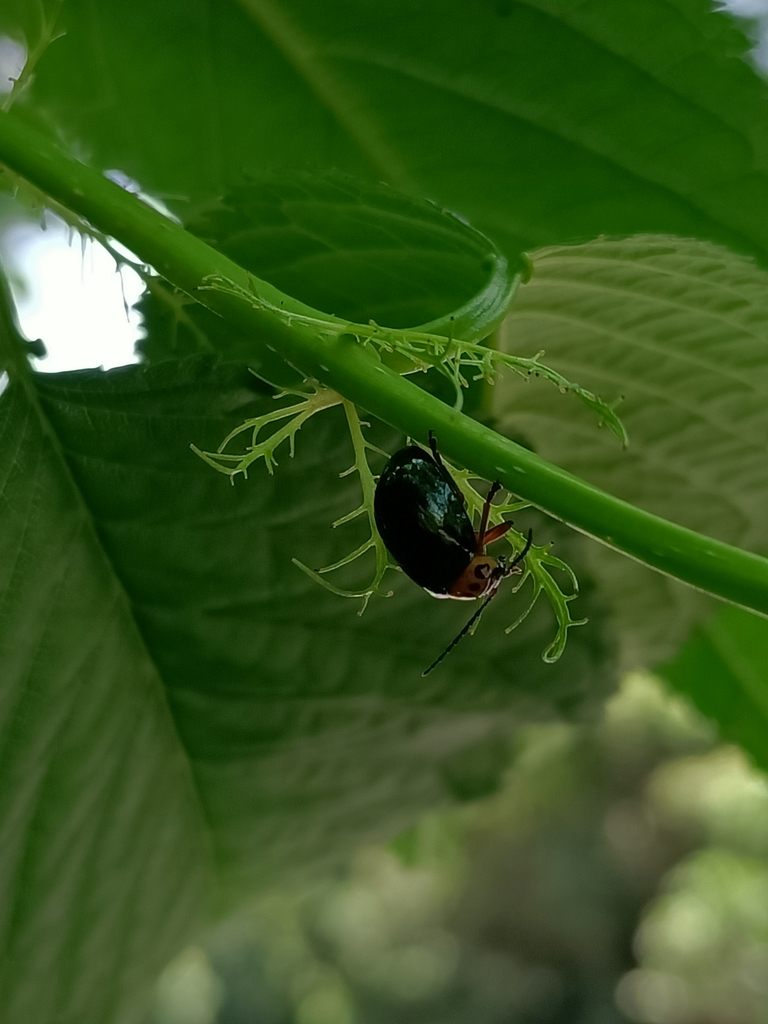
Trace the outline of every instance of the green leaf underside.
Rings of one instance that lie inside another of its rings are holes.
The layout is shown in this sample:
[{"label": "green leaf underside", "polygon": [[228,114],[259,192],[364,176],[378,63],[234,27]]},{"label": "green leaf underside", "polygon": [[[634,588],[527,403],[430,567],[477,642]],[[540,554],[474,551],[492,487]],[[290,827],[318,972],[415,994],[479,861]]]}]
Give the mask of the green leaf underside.
[{"label": "green leaf underside", "polygon": [[0,536],[0,789],[0,1017],[9,1024],[35,1022],[142,1022],[147,1011],[147,988],[199,917],[204,886],[204,842],[198,804],[155,666],[137,630],[131,608],[95,534],[91,518],[23,385],[12,383],[0,399],[0,499],[4,523]]},{"label": "green leaf underside", "polygon": [[[712,12],[709,0],[637,0],[573,5],[569,0],[430,0],[415,6],[407,0],[394,0],[381,9],[359,0],[244,0],[215,6],[171,0],[162,4],[67,0],[61,15],[67,34],[46,51],[25,99],[23,115],[62,127],[63,135],[101,167],[121,169],[170,201],[184,218],[247,174],[282,168],[331,167],[412,189],[458,211],[514,253],[521,248],[611,233],[654,231],[711,238],[744,250],[768,253],[768,89],[741,57],[748,43],[724,14]],[[0,28],[33,41],[38,25],[24,3],[9,1],[0,14]]]},{"label": "green leaf underside", "polygon": [[272,402],[254,393],[254,378],[244,370],[199,360],[143,370],[133,367],[103,375],[92,372],[37,379],[44,405],[98,526],[106,552],[131,599],[140,630],[165,683],[180,736],[190,758],[216,857],[219,883],[231,899],[287,868],[335,860],[357,841],[393,835],[424,809],[445,799],[440,764],[446,756],[494,728],[500,714],[538,717],[577,708],[609,678],[598,613],[588,593],[577,602],[590,620],[556,667],[543,666],[539,654],[552,635],[552,616],[542,605],[511,638],[502,632],[510,619],[510,605],[499,597],[482,631],[426,682],[419,674],[465,619],[467,609],[432,600],[402,576],[394,579],[395,598],[374,601],[360,620],[353,605],[324,592],[290,563],[293,555],[310,565],[326,565],[354,546],[359,520],[332,531],[329,526],[359,501],[356,480],[337,476],[349,465],[351,452],[341,409],[329,410],[298,438],[295,459],[285,458],[273,477],[261,467],[234,488],[188,451],[188,437],[216,440],[241,419]]},{"label": "green leaf underside", "polygon": [[722,608],[715,617],[698,626],[691,637],[673,661],[661,667],[659,672],[675,688],[690,698],[702,713],[716,722],[721,736],[724,740],[741,745],[752,757],[758,767],[764,771],[768,770],[768,623],[763,619],[736,608]]},{"label": "green leaf underside", "polygon": [[[295,553],[309,562],[332,561],[357,524],[328,528],[357,498],[355,481],[336,476],[350,461],[346,428],[333,409],[272,478],[261,467],[244,486],[232,487],[189,452],[188,437],[216,439],[247,415],[272,404],[248,371],[200,359],[157,367],[36,377],[43,416],[42,422],[24,385],[14,380],[0,397],[4,508],[2,602],[1,808],[6,835],[0,856],[0,885],[5,889],[0,1009],[7,1024],[53,1019],[80,1024],[141,1021],[151,980],[203,912],[208,849],[218,905],[232,906],[285,873],[334,865],[357,843],[390,837],[462,789],[446,766],[467,746],[480,751],[501,725],[593,709],[614,678],[598,605],[588,590],[578,603],[591,620],[557,666],[543,666],[539,655],[552,633],[552,616],[540,605],[514,637],[504,635],[514,599],[498,600],[482,631],[426,682],[419,677],[428,658],[455,634],[467,611],[431,599],[402,576],[395,580],[396,597],[374,603],[362,621],[350,604],[322,592],[290,563]],[[561,553],[578,561],[579,541],[566,535]]]},{"label": "green leaf underside", "polygon": [[[521,290],[504,328],[502,345],[513,352],[533,352],[545,346],[548,363],[591,389],[624,396],[619,409],[632,441],[628,450],[620,452],[611,436],[594,430],[592,419],[576,403],[555,401],[538,381],[526,386],[505,378],[492,393],[503,430],[525,434],[545,458],[641,507],[713,537],[759,552],[768,549],[768,297],[768,275],[748,260],[706,243],[661,236],[641,236],[621,241],[599,241],[576,247],[554,247],[535,254],[533,278]],[[648,664],[670,656],[697,616],[706,611],[706,603],[608,551],[593,551],[590,559],[612,596],[636,664]]]}]

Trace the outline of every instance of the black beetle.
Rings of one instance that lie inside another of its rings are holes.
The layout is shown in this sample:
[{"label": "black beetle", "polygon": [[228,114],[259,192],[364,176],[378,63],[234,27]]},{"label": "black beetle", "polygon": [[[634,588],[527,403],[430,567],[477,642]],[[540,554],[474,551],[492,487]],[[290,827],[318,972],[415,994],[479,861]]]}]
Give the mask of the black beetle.
[{"label": "black beetle", "polygon": [[475,533],[460,489],[441,459],[434,434],[429,431],[430,451],[414,446],[403,448],[391,457],[380,476],[375,493],[374,510],[377,528],[387,549],[408,576],[435,597],[463,600],[486,599],[461,632],[424,674],[428,674],[473,626],[505,577],[521,570],[517,567],[530,549],[532,538],[530,530],[524,549],[510,562],[486,554],[486,546],[506,534],[512,523],[502,523],[488,529],[491,502],[502,486],[497,482],[493,484],[484,503],[479,530]]}]

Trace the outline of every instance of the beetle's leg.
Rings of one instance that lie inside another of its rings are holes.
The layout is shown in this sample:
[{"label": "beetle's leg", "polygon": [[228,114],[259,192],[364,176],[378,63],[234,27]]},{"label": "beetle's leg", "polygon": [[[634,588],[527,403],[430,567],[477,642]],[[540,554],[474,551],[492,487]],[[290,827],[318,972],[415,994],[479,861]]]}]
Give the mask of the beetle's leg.
[{"label": "beetle's leg", "polygon": [[485,500],[481,517],[480,527],[476,535],[476,555],[484,554],[485,549],[488,520],[493,499],[501,488],[500,482],[496,481],[492,485]]},{"label": "beetle's leg", "polygon": [[505,575],[510,574],[513,570],[526,556],[532,545],[532,529],[529,528],[526,542],[524,547],[522,550],[512,561],[506,568]]},{"label": "beetle's leg", "polygon": [[442,468],[444,468],[443,462],[437,447],[437,442],[433,431],[429,429],[429,445],[436,463]]},{"label": "beetle's leg", "polygon": [[456,483],[453,477],[445,465],[439,452],[437,446],[437,442],[432,429],[429,432],[429,444],[434,460],[443,472],[446,480],[456,495],[461,501],[462,505],[466,507],[467,499],[463,492]]},{"label": "beetle's leg", "polygon": [[511,521],[498,524],[487,531],[484,537],[484,546],[485,546],[498,540],[505,536],[509,529],[512,527],[513,523]]}]

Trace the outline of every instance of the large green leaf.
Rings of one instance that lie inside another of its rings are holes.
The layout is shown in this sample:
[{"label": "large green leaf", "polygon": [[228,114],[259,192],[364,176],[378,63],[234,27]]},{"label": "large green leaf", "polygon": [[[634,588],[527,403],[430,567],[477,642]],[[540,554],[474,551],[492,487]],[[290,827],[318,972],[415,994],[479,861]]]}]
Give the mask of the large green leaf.
[{"label": "large green leaf", "polygon": [[[495,392],[502,427],[523,433],[545,457],[636,505],[706,534],[760,552],[768,548],[768,277],[749,260],[707,243],[659,236],[641,236],[622,241],[601,240],[583,246],[547,248],[535,255],[532,281],[522,287],[504,330],[503,345],[525,355],[546,347],[546,360],[563,373],[609,398],[622,396],[620,411],[630,436],[629,450],[621,451],[607,431],[597,432],[579,407],[558,400],[538,382],[505,381]],[[630,647],[629,660],[642,666],[669,657],[703,608],[696,595],[613,553],[592,547],[592,563],[613,596],[612,601]]]},{"label": "large green leaf", "polygon": [[[768,88],[742,58],[748,42],[724,13],[712,11],[710,0],[599,0],[578,5],[566,0],[398,0],[380,6],[363,0],[246,0],[138,2],[67,0],[59,16],[68,34],[51,45],[38,64],[34,84],[16,107],[21,115],[37,119],[101,168],[123,170],[168,199],[182,216],[242,179],[242,174],[272,168],[334,167],[411,189],[458,210],[514,253],[522,247],[613,233],[660,231],[711,238],[750,252],[768,253]],[[27,3],[10,0],[0,12],[0,28],[35,43],[39,29]]]},{"label": "large green leaf", "polygon": [[[591,622],[577,630],[561,663],[545,667],[540,656],[555,625],[544,603],[517,634],[502,632],[515,615],[514,602],[498,600],[479,631],[425,681],[420,672],[464,621],[467,609],[434,601],[403,577],[394,579],[395,598],[375,601],[361,619],[354,604],[321,590],[291,564],[291,555],[321,565],[355,544],[355,523],[331,532],[329,523],[356,505],[355,482],[337,477],[352,459],[342,417],[331,411],[300,434],[295,459],[233,487],[190,453],[189,442],[211,447],[245,415],[274,405],[251,373],[206,359],[35,378],[35,394],[14,380],[0,399],[3,427],[3,704],[0,791],[6,835],[0,856],[0,882],[13,909],[5,924],[3,1020],[15,1024],[37,1020],[130,1021],[152,973],[182,938],[200,907],[203,851],[208,849],[218,905],[230,905],[285,872],[335,863],[357,842],[393,836],[429,807],[476,794],[479,768],[485,792],[489,749],[500,772],[498,731],[517,721],[583,713],[596,705],[613,677],[597,603],[587,590],[578,603]],[[536,536],[562,539],[555,526],[540,522]],[[578,558],[579,544],[562,537],[563,552]],[[382,427],[376,440],[392,446],[395,437]]]},{"label": "large green leaf", "polygon": [[0,489],[3,525],[0,535],[0,823],[0,944],[0,1017],[11,1024],[143,1021],[149,983],[200,916],[204,879],[205,846],[198,801],[155,664],[138,630],[130,603],[97,537],[91,516],[76,490],[56,444],[25,387],[13,383],[0,398]]}]

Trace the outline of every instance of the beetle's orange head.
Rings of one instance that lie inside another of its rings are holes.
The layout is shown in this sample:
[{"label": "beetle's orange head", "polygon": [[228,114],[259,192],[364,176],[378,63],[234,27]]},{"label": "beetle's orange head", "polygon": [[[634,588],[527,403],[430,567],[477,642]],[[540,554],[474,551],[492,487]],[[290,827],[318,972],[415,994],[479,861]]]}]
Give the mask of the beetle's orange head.
[{"label": "beetle's orange head", "polygon": [[497,587],[501,577],[495,571],[499,562],[494,558],[485,554],[475,556],[464,571],[453,584],[448,592],[449,596],[456,599],[470,600],[485,596]]}]

